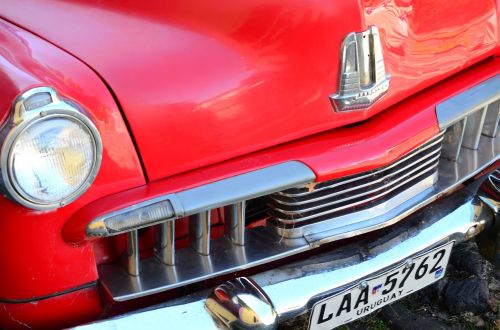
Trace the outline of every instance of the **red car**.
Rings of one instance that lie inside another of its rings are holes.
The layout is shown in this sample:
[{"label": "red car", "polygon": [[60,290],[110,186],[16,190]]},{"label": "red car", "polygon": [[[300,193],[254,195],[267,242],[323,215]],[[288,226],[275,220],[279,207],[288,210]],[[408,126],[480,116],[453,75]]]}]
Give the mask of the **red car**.
[{"label": "red car", "polygon": [[499,14],[494,0],[321,0],[193,1],[1,0],[0,5],[0,255],[0,328],[60,328],[94,322],[87,327],[200,329],[222,327],[272,329],[305,315],[310,329],[330,329],[361,317],[443,278],[453,245],[470,238],[495,221],[498,212],[499,160],[500,73]]}]

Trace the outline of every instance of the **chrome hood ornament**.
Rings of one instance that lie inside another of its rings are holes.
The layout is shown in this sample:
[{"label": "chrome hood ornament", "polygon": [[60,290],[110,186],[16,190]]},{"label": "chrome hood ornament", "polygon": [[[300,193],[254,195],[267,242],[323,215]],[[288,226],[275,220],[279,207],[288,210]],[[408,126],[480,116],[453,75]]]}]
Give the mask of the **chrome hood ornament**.
[{"label": "chrome hood ornament", "polygon": [[389,87],[390,75],[386,74],[378,28],[374,26],[370,26],[368,30],[358,33],[353,32],[347,35],[342,43],[341,58],[340,76],[338,92],[330,96],[331,101],[336,111],[361,110],[370,106],[379,99],[387,92]]}]

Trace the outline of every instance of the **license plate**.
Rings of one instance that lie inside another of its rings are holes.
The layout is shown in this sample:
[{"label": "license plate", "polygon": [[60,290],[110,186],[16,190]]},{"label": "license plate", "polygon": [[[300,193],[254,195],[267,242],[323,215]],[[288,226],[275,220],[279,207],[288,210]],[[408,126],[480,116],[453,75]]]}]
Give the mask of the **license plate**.
[{"label": "license plate", "polygon": [[454,242],[453,241],[407,261],[382,274],[360,282],[359,284],[331,297],[325,299],[315,304],[312,310],[309,326],[310,330],[323,329],[331,329],[365,316],[370,313],[405,296],[417,291],[440,279],[444,276]]}]

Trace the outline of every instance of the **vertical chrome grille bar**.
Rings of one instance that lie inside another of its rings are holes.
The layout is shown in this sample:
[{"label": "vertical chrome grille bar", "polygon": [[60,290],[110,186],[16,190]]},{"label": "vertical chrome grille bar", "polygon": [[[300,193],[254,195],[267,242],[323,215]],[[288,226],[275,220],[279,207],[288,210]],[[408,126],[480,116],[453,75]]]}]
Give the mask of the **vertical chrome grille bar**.
[{"label": "vertical chrome grille bar", "polygon": [[457,122],[448,128],[445,133],[443,138],[442,147],[442,156],[447,159],[454,161],[458,159],[460,152],[461,147],[467,121],[467,116],[465,118]]},{"label": "vertical chrome grille bar", "polygon": [[135,230],[127,233],[127,249],[126,251],[127,255],[126,264],[127,270],[130,275],[137,276],[140,274],[139,252],[138,239],[138,232],[139,231]]},{"label": "vertical chrome grille bar", "polygon": [[206,255],[210,255],[210,230],[211,214],[211,210],[206,210],[190,217],[190,235],[191,243],[193,247],[199,254]]},{"label": "vertical chrome grille bar", "polygon": [[475,150],[478,149],[480,137],[482,132],[483,127],[486,115],[486,107],[482,108],[484,109],[480,109],[470,114],[467,118],[463,140],[463,147]]},{"label": "vertical chrome grille bar", "polygon": [[242,201],[225,207],[225,213],[226,233],[234,244],[241,245],[245,245],[245,218],[246,202]]},{"label": "vertical chrome grille bar", "polygon": [[159,231],[156,244],[155,250],[155,254],[160,261],[168,265],[175,265],[175,225],[174,221],[167,221],[167,222],[160,224],[157,229]]},{"label": "vertical chrome grille bar", "polygon": [[500,119],[500,99],[492,103],[487,106],[487,109],[485,121],[482,133],[487,136],[492,137],[496,137],[497,133],[498,126]]}]

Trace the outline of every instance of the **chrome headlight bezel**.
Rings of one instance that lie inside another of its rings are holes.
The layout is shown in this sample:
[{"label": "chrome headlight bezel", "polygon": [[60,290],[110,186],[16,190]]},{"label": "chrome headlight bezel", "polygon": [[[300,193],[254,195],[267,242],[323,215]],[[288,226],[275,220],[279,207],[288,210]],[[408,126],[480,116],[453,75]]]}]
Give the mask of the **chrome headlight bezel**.
[{"label": "chrome headlight bezel", "polygon": [[[11,115],[0,129],[0,142],[1,146],[0,153],[0,187],[9,198],[28,208],[38,210],[52,210],[67,205],[82,195],[91,185],[98,173],[102,160],[102,141],[99,132],[94,124],[80,107],[71,101],[60,98],[56,91],[50,87],[36,87],[20,95],[14,102]],[[69,195],[55,202],[46,202],[32,197],[22,190],[14,177],[12,151],[22,133],[32,126],[56,118],[63,118],[80,124],[92,138],[94,152],[91,169],[85,179],[77,189]],[[41,96],[41,104],[30,104],[31,99]]]}]

